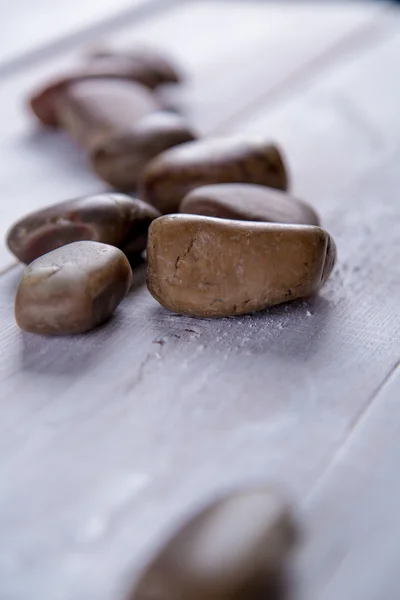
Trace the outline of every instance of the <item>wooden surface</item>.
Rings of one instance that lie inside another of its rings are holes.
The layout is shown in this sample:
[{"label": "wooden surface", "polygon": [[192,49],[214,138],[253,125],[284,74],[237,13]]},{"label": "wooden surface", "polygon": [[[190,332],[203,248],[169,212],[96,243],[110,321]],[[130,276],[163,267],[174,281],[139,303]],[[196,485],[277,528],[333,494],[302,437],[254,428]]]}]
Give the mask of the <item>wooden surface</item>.
[{"label": "wooden surface", "polygon": [[[400,80],[398,75],[400,48],[400,12],[385,3],[334,3],[231,1],[120,2],[76,3],[82,10],[51,2],[41,13],[30,2],[15,4],[0,64],[1,119],[0,220],[2,236],[16,218],[48,203],[103,188],[85,169],[82,155],[63,135],[39,131],[23,109],[23,97],[38,81],[69,63],[86,46],[108,37],[118,44],[151,42],[169,52],[188,72],[188,83],[172,97],[200,132],[207,135],[243,132],[269,135],[283,145],[291,167],[294,192],[314,203],[338,244],[339,262],[331,280],[319,296],[252,316],[218,320],[195,319],[169,314],[150,297],[144,285],[144,271],[137,271],[134,289],[109,324],[83,337],[47,339],[20,333],[13,320],[13,296],[21,272],[2,243],[0,247],[0,382],[0,600],[118,600],[153,550],[183,514],[215,493],[237,484],[265,480],[280,484],[296,501],[305,536],[296,561],[299,576],[294,598],[326,600],[397,600],[400,578],[398,570],[400,482],[397,475],[400,452],[400,340],[400,170]],[[26,35],[22,15],[38,25]]]}]

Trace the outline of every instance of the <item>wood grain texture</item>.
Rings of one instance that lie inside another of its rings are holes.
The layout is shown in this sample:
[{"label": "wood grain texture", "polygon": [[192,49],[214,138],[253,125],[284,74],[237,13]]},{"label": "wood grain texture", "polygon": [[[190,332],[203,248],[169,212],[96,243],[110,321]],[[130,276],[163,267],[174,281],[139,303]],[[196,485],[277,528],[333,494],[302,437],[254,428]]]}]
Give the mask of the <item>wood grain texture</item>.
[{"label": "wood grain texture", "polygon": [[[137,570],[151,547],[179,514],[209,495],[232,485],[263,479],[275,480],[299,498],[308,493],[331,460],[332,453],[341,445],[386,372],[398,360],[400,323],[395,286],[382,270],[382,257],[388,260],[399,248],[396,224],[397,207],[394,203],[382,212],[376,206],[373,176],[342,195],[346,206],[358,192],[363,191],[362,217],[356,228],[349,225],[352,243],[340,243],[342,267],[320,297],[251,317],[213,321],[177,317],[160,308],[143,287],[135,289],[108,326],[84,337],[49,340],[19,333],[11,318],[13,295],[18,273],[12,272],[3,277],[1,300],[2,327],[1,446],[1,480],[10,482],[1,498],[0,523],[4,552],[0,566],[3,587],[11,598],[28,599],[31,588],[50,600],[60,580],[64,584],[58,598],[114,598],[123,582],[124,569]],[[381,192],[389,200],[394,191],[392,175]]]},{"label": "wood grain texture", "polygon": [[[182,94],[194,120],[210,131],[218,124],[227,131],[268,132],[284,142],[292,168],[295,191],[315,203],[338,243],[339,267],[319,297],[247,317],[213,320],[175,316],[161,308],[144,289],[144,269],[136,271],[134,289],[108,325],[84,337],[47,339],[18,331],[12,317],[13,296],[21,268],[11,269],[0,278],[0,456],[0,482],[0,562],[1,600],[116,600],[123,592],[153,549],[183,514],[211,494],[238,484],[262,480],[277,481],[302,503],[301,517],[311,534],[302,559],[306,597],[317,591],[320,599],[358,600],[365,591],[366,600],[375,600],[374,589],[389,591],[383,600],[398,600],[390,591],[396,589],[395,540],[390,539],[390,519],[377,513],[373,521],[383,535],[374,537],[379,553],[386,549],[388,559],[376,564],[375,579],[366,591],[360,578],[365,572],[364,558],[375,561],[372,543],[363,548],[367,525],[375,511],[374,496],[367,498],[370,486],[381,486],[377,505],[393,516],[396,506],[383,491],[386,479],[397,500],[397,487],[390,479],[395,469],[397,412],[394,397],[375,395],[400,359],[398,193],[400,178],[398,174],[400,127],[398,115],[398,18],[377,17],[377,29],[367,22],[370,39],[358,39],[345,61],[342,54],[292,79],[325,45],[303,54],[291,46],[297,27],[292,14],[285,44],[271,46],[282,59],[281,80],[292,83],[271,96],[265,109],[257,103],[268,98],[269,83],[249,80],[247,101],[260,112],[247,117],[237,93],[239,70],[229,84],[214,56],[218,49],[244,66],[260,55],[266,6],[239,4],[229,10],[193,3],[136,27],[139,35],[171,36],[170,49],[193,70],[194,79]],[[0,182],[9,201],[0,220],[36,206],[94,188],[98,184],[85,173],[78,153],[62,139],[41,135],[26,139],[27,122],[20,120],[15,100],[44,66],[9,81],[4,96],[4,144]],[[222,24],[231,18],[244,22],[247,8],[253,16],[241,42],[227,32],[226,49],[221,41]],[[214,10],[208,44],[194,26],[203,10]],[[333,26],[324,32],[335,31],[334,45],[351,19],[345,8]],[[370,448],[378,435],[380,440],[372,472]],[[362,25],[367,5],[354,18],[354,29]],[[248,52],[253,27],[258,53]],[[366,497],[358,515],[358,490]],[[348,468],[355,461],[354,481],[349,481]],[[228,83],[211,92],[219,77]],[[320,27],[329,13],[313,8],[321,15]],[[206,95],[195,87],[203,80]],[[227,112],[241,119],[226,121]],[[284,39],[284,15],[280,35]]]},{"label": "wood grain texture", "polygon": [[[188,74],[188,81],[181,91],[169,98],[179,105],[199,132],[208,134],[238,111],[241,115],[246,104],[273,91],[280,82],[288,82],[298,69],[304,69],[329,48],[331,52],[354,34],[362,47],[365,42],[357,37],[365,31],[380,39],[391,35],[393,19],[382,6],[349,4],[344,13],[333,4],[328,3],[322,12],[314,11],[314,4],[306,3],[289,11],[278,4],[198,2],[194,1],[153,15],[119,32],[117,39],[120,44],[138,44],[153,43],[171,54]],[[13,201],[0,205],[0,240],[13,222],[27,212],[67,198],[104,189],[102,183],[88,171],[84,154],[63,135],[35,128],[33,119],[23,112],[23,102],[30,91],[51,74],[66,68],[73,59],[70,53],[60,58],[44,61],[28,71],[5,79],[0,86],[2,113],[0,159],[8,164],[8,168],[0,171],[0,186],[5,197],[13,196]],[[2,243],[0,249],[0,268],[8,267],[10,255]],[[310,36],[307,31],[318,31],[318,35]],[[207,44],[205,44],[203,31],[207,31]],[[236,35],[240,24],[240,36]]]}]

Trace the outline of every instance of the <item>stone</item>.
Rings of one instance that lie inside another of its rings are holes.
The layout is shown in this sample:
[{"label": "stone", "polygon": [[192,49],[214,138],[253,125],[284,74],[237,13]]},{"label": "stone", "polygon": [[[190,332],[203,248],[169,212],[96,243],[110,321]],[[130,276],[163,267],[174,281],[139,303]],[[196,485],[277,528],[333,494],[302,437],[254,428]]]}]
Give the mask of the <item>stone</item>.
[{"label": "stone", "polygon": [[7,244],[12,253],[22,262],[28,264],[42,255],[72,242],[85,240],[101,242],[118,247],[131,256],[141,252],[146,248],[148,227],[152,221],[160,215],[155,208],[137,199],[121,194],[107,193],[82,197],[55,204],[26,216],[17,222],[10,230],[7,236]]},{"label": "stone", "polygon": [[134,126],[107,137],[96,146],[91,148],[90,159],[93,170],[105,181],[112,186],[120,190],[132,190],[136,188],[140,177],[147,164],[160,153],[169,148],[195,139],[195,135],[184,119],[176,114],[165,112],[159,112],[147,116]]},{"label": "stone", "polygon": [[197,188],[187,194],[181,203],[179,210],[181,213],[192,214],[238,220],[299,224],[320,225],[319,217],[313,208],[308,204],[280,191],[260,185],[235,183],[231,184],[215,184]]},{"label": "stone", "polygon": [[262,140],[232,137],[193,141],[165,151],[149,163],[143,174],[140,186],[140,196],[165,214],[178,211],[181,201],[191,190],[204,185],[218,183],[253,183],[283,190],[288,188],[288,178],[284,162],[279,149],[274,145]]},{"label": "stone", "polygon": [[83,333],[90,330],[104,322],[109,318],[128,292],[132,283],[132,270],[126,257],[120,250],[112,246],[95,242],[84,241],[69,244],[46,254],[33,261],[25,270],[18,287],[15,302],[15,318],[20,328],[27,332],[50,335]]},{"label": "stone", "polygon": [[92,79],[71,84],[57,99],[58,118],[61,125],[82,147],[88,150],[108,136],[131,127],[147,115],[160,109],[160,104],[149,90],[140,84],[113,79]]},{"label": "stone", "polygon": [[180,83],[183,79],[182,73],[170,58],[165,53],[152,48],[144,48],[128,50],[123,50],[112,48],[103,48],[90,53],[88,67],[93,70],[96,66],[99,70],[107,68],[111,71],[111,65],[117,72],[119,71],[124,77],[138,82],[153,90],[163,85]]},{"label": "stone", "polygon": [[280,303],[309,296],[317,292],[329,276],[335,261],[336,252],[334,242],[326,231],[316,226],[248,222],[181,214],[164,216],[154,221],[150,225],[147,249],[148,271],[147,282],[149,291],[165,307],[177,313],[203,317],[220,317],[252,313]]},{"label": "stone", "polygon": [[153,90],[164,84],[179,83],[181,76],[172,63],[157,51],[144,49],[129,53],[124,53],[108,50],[104,50],[95,54],[87,61],[59,78],[53,80],[33,93],[29,100],[30,108],[42,124],[51,127],[57,127],[59,123],[57,107],[57,97],[65,91],[70,84],[93,79],[117,79],[137,82]]},{"label": "stone", "polygon": [[130,600],[143,600],[148,598],[152,600],[249,600],[272,597],[268,595],[252,594],[269,588],[269,583],[276,578],[277,574],[285,571],[298,535],[291,508],[281,494],[272,488],[265,486],[229,494],[210,503],[179,526],[176,531],[161,547],[144,571],[136,587],[129,596]]}]

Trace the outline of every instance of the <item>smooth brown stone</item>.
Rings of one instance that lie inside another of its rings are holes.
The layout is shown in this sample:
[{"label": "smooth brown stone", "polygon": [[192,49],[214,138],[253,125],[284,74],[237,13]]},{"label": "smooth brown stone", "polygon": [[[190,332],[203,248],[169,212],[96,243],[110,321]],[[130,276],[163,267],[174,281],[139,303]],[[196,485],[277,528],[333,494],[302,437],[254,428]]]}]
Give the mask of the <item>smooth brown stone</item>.
[{"label": "smooth brown stone", "polygon": [[42,255],[72,242],[86,240],[106,243],[120,248],[126,253],[133,254],[142,252],[146,247],[148,227],[152,221],[160,215],[155,208],[137,199],[121,194],[98,194],[100,195],[87,196],[58,203],[26,216],[15,224],[10,230],[7,236],[7,244],[12,253],[21,261],[28,264]]},{"label": "smooth brown stone", "polygon": [[226,496],[211,503],[181,525],[173,536],[165,542],[147,568],[130,596],[130,600],[252,600],[256,598],[272,598],[272,596],[255,596],[256,592],[270,588],[276,577],[285,567],[297,537],[297,533],[290,507],[280,494],[270,488],[262,487]]},{"label": "smooth brown stone", "polygon": [[20,328],[28,332],[42,334],[73,334],[86,332],[101,324],[109,318],[128,292],[132,283],[132,270],[126,257],[120,250],[112,246],[95,242],[84,241],[73,243],[53,251],[37,259],[26,268],[18,287],[15,302],[15,318]]},{"label": "smooth brown stone", "polygon": [[182,199],[192,190],[200,186],[217,183],[253,183],[284,190],[288,188],[288,179],[283,159],[279,149],[274,145],[264,141],[237,137],[229,137],[209,140],[200,140],[186,143],[166,151],[151,161],[144,172],[141,184],[141,197],[158,208],[164,214],[178,211]]},{"label": "smooth brown stone", "polygon": [[139,178],[149,161],[166,149],[195,139],[195,135],[184,119],[176,114],[164,112],[149,115],[145,117],[135,126],[108,137],[92,149],[90,155],[91,164],[95,172],[105,181],[115,188],[122,190],[131,190],[136,188]]},{"label": "smooth brown stone", "polygon": [[100,69],[102,64],[107,65],[115,65],[114,68],[126,69],[129,78],[143,84],[153,90],[162,85],[169,84],[177,84],[181,82],[183,78],[181,71],[179,71],[173,61],[166,54],[155,49],[145,48],[126,50],[119,50],[111,48],[103,48],[90,54],[90,59],[89,66],[93,68],[97,62]]},{"label": "smooth brown stone", "polygon": [[182,78],[170,61],[165,58],[158,52],[150,50],[142,50],[128,54],[104,50],[96,54],[85,64],[78,66],[60,78],[52,80],[45,86],[34,92],[29,100],[30,108],[39,120],[46,126],[57,127],[59,123],[57,107],[57,97],[64,92],[69,85],[82,81],[94,79],[118,79],[137,82],[153,90],[162,84],[178,83]]},{"label": "smooth brown stone", "polygon": [[93,79],[71,84],[57,99],[57,107],[60,124],[80,145],[89,150],[108,136],[130,128],[144,117],[160,109],[160,105],[153,94],[145,87],[137,83],[110,79]]},{"label": "smooth brown stone", "polygon": [[183,200],[179,209],[181,213],[193,214],[238,220],[298,224],[320,225],[319,217],[311,206],[283,192],[255,184],[246,184],[235,183],[231,184],[217,184],[200,187],[190,192]]},{"label": "smooth brown stone", "polygon": [[175,312],[194,316],[221,317],[255,312],[280,303],[312,295],[317,292],[329,276],[334,264],[336,252],[333,240],[325,230],[315,226],[236,221],[191,215],[172,215],[158,218],[150,225],[147,249],[148,271],[147,283],[150,292],[163,306]]}]

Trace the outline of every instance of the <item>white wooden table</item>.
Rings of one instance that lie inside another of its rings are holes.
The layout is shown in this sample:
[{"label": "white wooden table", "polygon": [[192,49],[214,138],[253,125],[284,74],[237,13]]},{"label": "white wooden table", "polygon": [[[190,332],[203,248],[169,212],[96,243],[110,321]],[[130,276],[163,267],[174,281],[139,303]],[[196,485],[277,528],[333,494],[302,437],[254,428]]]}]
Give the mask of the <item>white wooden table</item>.
[{"label": "white wooden table", "polygon": [[62,134],[40,131],[23,108],[23,99],[34,85],[65,66],[88,45],[108,38],[119,44],[149,43],[166,50],[187,70],[188,80],[174,98],[202,135],[242,132],[268,134],[284,146],[292,172],[294,193],[314,203],[338,244],[339,262],[331,280],[319,296],[253,316],[218,320],[196,319],[172,315],[158,305],[145,289],[143,269],[135,274],[135,288],[109,324],[83,337],[49,339],[20,333],[13,320],[13,297],[22,270],[0,242],[0,600],[120,600],[146,559],[180,517],[213,494],[235,485],[258,481],[277,482],[294,497],[305,536],[296,562],[300,577],[293,598],[333,600],[399,600],[400,502],[400,338],[400,12],[386,3],[269,1],[76,0],[69,2],[0,1],[2,35],[0,39],[0,238],[17,217],[51,202],[103,189],[101,183],[86,170],[82,154]]}]

